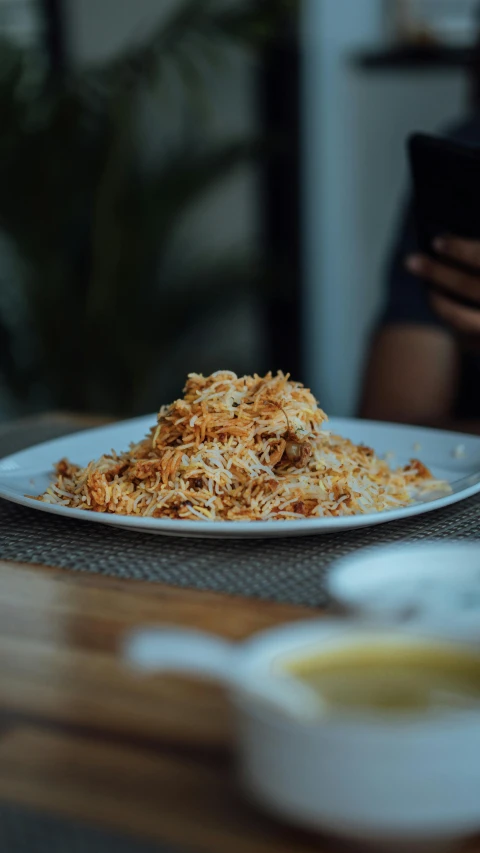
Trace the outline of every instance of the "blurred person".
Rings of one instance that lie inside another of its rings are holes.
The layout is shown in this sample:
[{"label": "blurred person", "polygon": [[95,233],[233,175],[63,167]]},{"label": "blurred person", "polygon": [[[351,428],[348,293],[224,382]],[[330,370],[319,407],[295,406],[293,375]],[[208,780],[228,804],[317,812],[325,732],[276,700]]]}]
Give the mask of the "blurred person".
[{"label": "blurred person", "polygon": [[[480,433],[480,241],[466,241],[455,235],[439,235],[433,247],[439,256],[436,260],[417,253],[413,201],[408,205],[390,262],[387,303],[370,350],[361,403],[361,415],[366,418],[408,423]],[[470,117],[444,135],[467,146],[480,147],[480,41],[472,79],[476,109]],[[457,260],[468,266],[470,272],[461,272],[442,262],[443,258]],[[479,307],[465,307],[449,298],[449,294],[466,298]],[[429,290],[425,282],[440,288],[442,292]]]}]

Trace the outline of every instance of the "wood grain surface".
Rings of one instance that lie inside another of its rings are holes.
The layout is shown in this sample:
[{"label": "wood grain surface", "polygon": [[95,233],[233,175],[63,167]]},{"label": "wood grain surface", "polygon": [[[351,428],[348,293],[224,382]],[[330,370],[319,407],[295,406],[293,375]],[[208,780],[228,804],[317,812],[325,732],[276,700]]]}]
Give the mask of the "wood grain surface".
[{"label": "wood grain surface", "polygon": [[[141,624],[163,623],[212,631],[231,640],[241,640],[255,632],[287,621],[312,616],[312,610],[136,582],[120,581],[21,564],[0,563],[0,797],[6,800],[142,837],[168,842],[206,853],[323,853],[340,849],[326,839],[301,833],[272,821],[245,801],[235,782],[229,709],[221,688],[185,678],[139,676],[122,666],[118,653],[125,632]],[[465,847],[471,853],[480,853],[480,843]]]},{"label": "wood grain surface", "polygon": [[124,582],[26,565],[0,562],[0,798],[148,837],[167,840],[211,851],[270,850],[318,850],[318,845],[295,835],[295,843],[281,840],[293,837],[246,805],[235,788],[232,768],[230,718],[224,691],[213,685],[183,678],[137,676],[122,665],[117,654],[126,631],[141,624],[161,623],[213,631],[233,641],[285,621],[312,615],[310,610],[134,582]]}]

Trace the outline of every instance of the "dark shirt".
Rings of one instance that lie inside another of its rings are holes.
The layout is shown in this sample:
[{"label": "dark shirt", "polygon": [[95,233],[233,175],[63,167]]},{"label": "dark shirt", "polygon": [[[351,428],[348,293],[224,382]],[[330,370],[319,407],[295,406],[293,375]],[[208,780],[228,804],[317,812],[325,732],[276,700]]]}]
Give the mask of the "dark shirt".
[{"label": "dark shirt", "polygon": [[[388,276],[388,295],[382,319],[382,326],[393,324],[410,324],[443,327],[442,321],[437,317],[430,306],[428,289],[405,269],[405,256],[418,251],[413,206],[411,200],[404,211],[399,236],[391,254]],[[457,418],[480,418],[480,358],[477,354],[465,351],[461,353],[461,378],[457,402],[454,413]],[[475,147],[480,147],[480,113],[448,130],[443,134],[456,141]]]}]

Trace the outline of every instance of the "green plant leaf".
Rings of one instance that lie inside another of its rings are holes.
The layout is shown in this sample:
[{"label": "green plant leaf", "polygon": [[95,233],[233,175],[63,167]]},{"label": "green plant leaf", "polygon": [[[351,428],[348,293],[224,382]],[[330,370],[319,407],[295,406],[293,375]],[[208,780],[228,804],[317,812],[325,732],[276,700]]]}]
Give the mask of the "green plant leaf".
[{"label": "green plant leaf", "polygon": [[222,310],[237,293],[247,293],[259,278],[237,261],[228,273],[224,262],[201,259],[195,269],[185,272],[183,259],[174,267],[169,261],[173,239],[184,216],[241,164],[254,161],[267,147],[257,141],[231,140],[203,151],[181,144],[146,167],[139,156],[138,109],[145,92],[157,94],[157,110],[168,128],[170,120],[172,78],[180,84],[174,88],[193,124],[200,115],[208,122],[210,74],[221,72],[235,45],[259,46],[275,36],[279,22],[283,21],[284,2],[233,2],[226,5],[222,0],[186,0],[142,42],[129,47],[112,60],[67,74],[54,85],[47,85],[46,71],[33,53],[0,40],[0,225],[23,261],[15,275],[15,285],[22,294],[30,324],[31,358],[26,365],[17,356],[18,343],[0,310],[1,359],[0,371],[19,397],[27,397],[42,379],[48,398],[57,406],[127,414],[139,406],[155,364],[203,317]]}]

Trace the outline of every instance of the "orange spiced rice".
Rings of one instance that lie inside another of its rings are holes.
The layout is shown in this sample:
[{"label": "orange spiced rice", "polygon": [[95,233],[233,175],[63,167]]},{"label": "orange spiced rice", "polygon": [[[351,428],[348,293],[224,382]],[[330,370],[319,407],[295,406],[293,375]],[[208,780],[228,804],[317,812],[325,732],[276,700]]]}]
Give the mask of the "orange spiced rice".
[{"label": "orange spiced rice", "polygon": [[386,461],[376,456],[373,450],[332,434],[322,428],[327,419],[309,390],[280,373],[238,378],[231,371],[219,371],[209,376],[189,374],[183,398],[161,408],[155,424],[147,437],[124,452],[106,455],[82,468],[64,459],[57,464],[55,481],[37,500],[92,511],[161,518],[197,520],[279,520],[341,516],[382,511],[409,505],[418,493],[439,486],[423,463],[414,460],[405,468],[392,471]]}]

